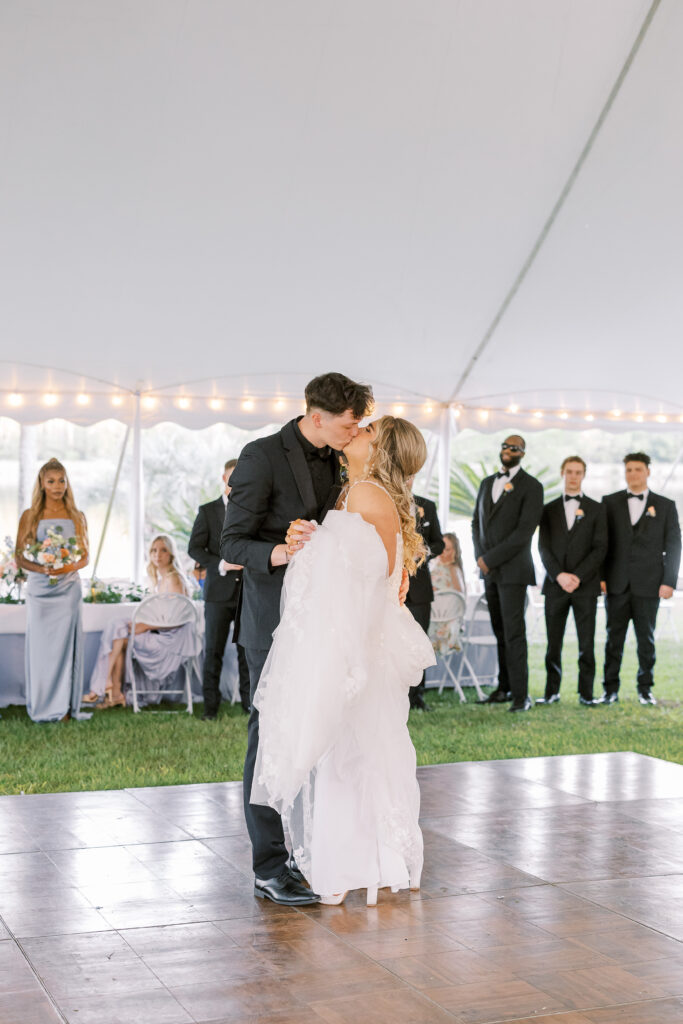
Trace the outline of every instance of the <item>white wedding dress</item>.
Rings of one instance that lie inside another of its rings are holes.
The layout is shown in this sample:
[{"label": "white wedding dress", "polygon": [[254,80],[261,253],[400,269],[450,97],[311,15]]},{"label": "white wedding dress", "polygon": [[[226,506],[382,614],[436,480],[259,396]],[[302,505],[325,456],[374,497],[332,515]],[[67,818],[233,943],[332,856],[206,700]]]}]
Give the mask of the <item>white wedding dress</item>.
[{"label": "white wedding dress", "polygon": [[272,806],[282,815],[297,862],[315,892],[327,895],[358,888],[419,886],[423,857],[415,751],[407,729],[409,707],[408,688],[419,683],[424,668],[435,663],[431,642],[398,598],[403,566],[402,541],[399,533],[394,570],[389,576],[386,550],[374,526],[344,508],[330,512],[285,573],[281,620],[254,699],[260,714],[260,740],[250,801]]}]

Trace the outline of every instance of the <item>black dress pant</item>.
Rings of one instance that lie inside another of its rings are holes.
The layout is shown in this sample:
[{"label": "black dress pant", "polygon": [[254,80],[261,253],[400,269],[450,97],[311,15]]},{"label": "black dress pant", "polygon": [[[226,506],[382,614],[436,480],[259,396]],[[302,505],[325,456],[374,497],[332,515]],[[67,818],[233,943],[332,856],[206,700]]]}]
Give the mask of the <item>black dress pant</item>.
[{"label": "black dress pant", "polygon": [[289,857],[285,844],[282,822],[278,813],[268,806],[249,803],[259,739],[259,714],[252,701],[269,651],[246,647],[246,655],[251,683],[251,710],[248,725],[248,739],[243,778],[243,792],[245,819],[252,846],[252,857],[254,873],[258,878],[267,879],[278,876],[286,866]]},{"label": "black dress pant", "polygon": [[633,621],[637,644],[637,651],[639,667],[637,674],[637,687],[639,691],[649,690],[654,684],[655,647],[654,636],[660,597],[637,596],[628,591],[623,594],[608,594],[605,599],[607,630],[604,671],[604,688],[606,693],[618,692],[620,684],[620,669],[629,621]]},{"label": "black dress pant", "polygon": [[593,700],[593,688],[596,668],[594,648],[597,602],[597,593],[582,592],[580,588],[571,594],[566,592],[558,585],[553,585],[545,595],[545,618],[547,634],[547,648],[545,660],[546,672],[545,699],[559,692],[562,676],[562,650],[567,620],[570,608],[573,612],[579,646],[578,665],[578,693],[587,700]]},{"label": "black dress pant", "polygon": [[[204,713],[215,714],[218,710],[221,701],[220,688],[220,680],[225,648],[231,624],[235,617],[237,603],[229,602],[207,601],[205,605],[205,651],[203,677]],[[240,699],[243,708],[248,709],[250,705],[249,674],[247,663],[243,648],[238,643],[237,648]]]},{"label": "black dress pant", "polygon": [[513,704],[518,705],[523,704],[528,695],[528,657],[525,620],[526,584],[504,584],[486,577],[484,583],[492,626],[497,641],[498,661],[498,691],[512,694]]},{"label": "black dress pant", "polygon": [[[431,603],[421,603],[413,604],[406,600],[406,606],[411,613],[416,622],[421,626],[424,631],[428,634],[431,614]],[[417,698],[424,689],[425,679],[425,672],[423,672],[421,681],[417,686],[409,687],[409,697],[411,707],[415,705]]]}]

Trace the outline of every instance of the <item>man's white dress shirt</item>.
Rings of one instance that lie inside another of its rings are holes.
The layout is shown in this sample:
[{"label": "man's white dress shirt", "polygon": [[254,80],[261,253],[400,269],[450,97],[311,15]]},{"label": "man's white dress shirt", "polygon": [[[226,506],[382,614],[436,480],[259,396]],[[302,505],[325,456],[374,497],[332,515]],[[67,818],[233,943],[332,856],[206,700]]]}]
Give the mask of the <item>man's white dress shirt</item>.
[{"label": "man's white dress shirt", "polygon": [[[509,469],[509,476],[498,476],[494,479],[492,487],[492,500],[494,504],[497,502],[503,493],[505,485],[513,480],[514,477],[521,468],[521,464]],[[506,467],[501,467],[502,472],[506,471]]]}]

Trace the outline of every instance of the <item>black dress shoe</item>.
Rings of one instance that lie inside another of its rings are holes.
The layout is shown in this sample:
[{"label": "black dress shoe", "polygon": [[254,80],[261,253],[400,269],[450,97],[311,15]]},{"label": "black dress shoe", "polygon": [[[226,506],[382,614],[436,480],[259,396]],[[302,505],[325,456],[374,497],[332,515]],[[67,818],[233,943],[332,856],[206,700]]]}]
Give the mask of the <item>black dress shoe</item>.
[{"label": "black dress shoe", "polygon": [[430,706],[426,704],[422,696],[418,693],[412,700],[410,705],[411,709],[416,710],[421,710],[425,712],[429,712],[432,710]]},{"label": "black dress shoe", "polygon": [[620,700],[617,692],[606,692],[594,703],[607,705],[616,703]]},{"label": "black dress shoe", "polygon": [[526,712],[532,709],[533,705],[531,699],[527,696],[522,704],[517,704],[513,702],[511,706],[508,710],[511,712]]},{"label": "black dress shoe", "polygon": [[254,896],[263,899],[269,899],[277,904],[288,906],[296,906],[316,904],[320,901],[319,895],[295,880],[286,867],[279,876],[269,879],[254,878]]},{"label": "black dress shoe", "polygon": [[296,882],[309,888],[308,883],[298,866],[292,853],[286,866],[289,873]]},{"label": "black dress shoe", "polygon": [[579,705],[591,707],[595,707],[598,701],[592,699],[588,699],[580,695],[579,694],[578,701]]},{"label": "black dress shoe", "polygon": [[537,698],[535,703],[539,705],[548,705],[560,702],[561,697],[559,693],[555,693],[550,695],[549,697]]},{"label": "black dress shoe", "polygon": [[200,719],[203,721],[213,721],[217,720],[217,713],[205,712]]},{"label": "black dress shoe", "polygon": [[488,697],[478,700],[477,703],[482,704],[490,704],[505,703],[512,700],[512,693],[501,690],[494,690]]},{"label": "black dress shoe", "polygon": [[647,690],[638,691],[638,700],[641,705],[656,705],[657,701],[651,692],[648,688]]}]

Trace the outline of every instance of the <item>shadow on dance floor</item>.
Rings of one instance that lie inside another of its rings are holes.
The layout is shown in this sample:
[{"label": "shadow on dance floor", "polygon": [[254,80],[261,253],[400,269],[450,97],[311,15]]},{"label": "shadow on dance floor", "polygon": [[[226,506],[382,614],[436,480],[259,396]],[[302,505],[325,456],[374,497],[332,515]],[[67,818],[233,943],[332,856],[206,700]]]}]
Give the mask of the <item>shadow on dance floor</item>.
[{"label": "shadow on dance floor", "polygon": [[194,1021],[228,1024],[398,1024],[482,1024],[504,1020],[538,1024],[674,1024],[683,1020],[683,767],[630,752],[446,765],[420,769],[426,861],[421,893],[381,893],[378,908],[365,908],[362,893],[353,894],[344,906],[286,910],[252,897],[249,853],[238,783],[0,798],[0,1024],[183,1024]]}]

